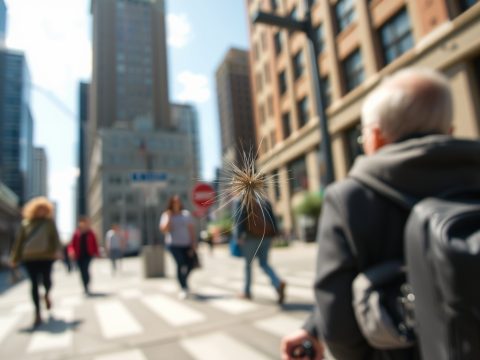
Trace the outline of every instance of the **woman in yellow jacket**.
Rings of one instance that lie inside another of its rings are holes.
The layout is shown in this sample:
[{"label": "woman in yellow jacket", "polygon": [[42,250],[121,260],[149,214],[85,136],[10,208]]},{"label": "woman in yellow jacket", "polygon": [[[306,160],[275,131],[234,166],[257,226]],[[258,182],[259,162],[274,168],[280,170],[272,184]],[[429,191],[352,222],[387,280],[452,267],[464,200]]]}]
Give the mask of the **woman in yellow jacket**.
[{"label": "woman in yellow jacket", "polygon": [[38,197],[29,201],[25,206],[23,210],[23,220],[17,237],[12,250],[12,263],[13,267],[22,262],[28,274],[31,284],[31,294],[33,302],[35,306],[35,315],[33,327],[40,325],[42,321],[40,312],[39,291],[38,286],[40,277],[45,288],[45,292],[44,297],[47,309],[50,309],[51,303],[49,293],[52,286],[51,275],[52,265],[55,259],[61,257],[61,246],[57,229],[53,219],[53,206],[45,197]]}]

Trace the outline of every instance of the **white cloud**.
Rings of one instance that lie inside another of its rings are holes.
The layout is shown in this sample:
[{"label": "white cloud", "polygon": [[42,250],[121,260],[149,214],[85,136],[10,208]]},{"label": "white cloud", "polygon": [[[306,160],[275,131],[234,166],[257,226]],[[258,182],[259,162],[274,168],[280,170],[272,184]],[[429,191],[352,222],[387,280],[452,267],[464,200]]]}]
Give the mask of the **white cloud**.
[{"label": "white cloud", "polygon": [[192,28],[190,22],[185,14],[167,14],[167,41],[168,45],[177,48],[182,48],[186,46],[192,37]]},{"label": "white cloud", "polygon": [[182,87],[180,91],[176,97],[178,100],[187,102],[190,101],[198,103],[203,103],[209,100],[211,95],[207,76],[200,74],[196,74],[189,71],[182,71],[177,77],[177,81]]}]

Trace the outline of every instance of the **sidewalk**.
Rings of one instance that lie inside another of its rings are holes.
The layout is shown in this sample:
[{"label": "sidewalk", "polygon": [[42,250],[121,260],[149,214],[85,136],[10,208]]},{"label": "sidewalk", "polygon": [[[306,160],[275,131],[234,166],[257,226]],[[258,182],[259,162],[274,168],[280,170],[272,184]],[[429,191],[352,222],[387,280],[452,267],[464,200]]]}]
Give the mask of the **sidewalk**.
[{"label": "sidewalk", "polygon": [[174,268],[170,255],[166,257],[167,278],[153,279],[142,279],[141,274],[142,265],[139,258],[124,258],[121,274],[112,276],[109,261],[102,259],[94,261],[92,268],[92,291],[96,296],[88,298],[83,296],[78,273],[67,273],[60,261],[55,264],[53,298],[54,308],[50,314],[43,314],[50,320],[34,332],[28,330],[33,316],[29,295],[29,284],[25,281],[5,291],[0,297],[0,359],[13,359],[146,360],[151,359],[219,360],[228,359],[278,359],[279,340],[283,335],[301,326],[313,304],[312,282],[316,247],[309,244],[300,244],[287,248],[272,249],[271,261],[278,273],[288,281],[286,305],[279,307],[276,303],[276,296],[267,279],[255,264],[254,271],[253,301],[240,300],[234,295],[241,290],[243,283],[243,261],[229,256],[227,247],[217,247],[211,256],[206,246],[199,249],[203,267],[192,275],[191,285],[194,296],[190,300],[180,301],[177,296],[178,286],[173,276]]}]

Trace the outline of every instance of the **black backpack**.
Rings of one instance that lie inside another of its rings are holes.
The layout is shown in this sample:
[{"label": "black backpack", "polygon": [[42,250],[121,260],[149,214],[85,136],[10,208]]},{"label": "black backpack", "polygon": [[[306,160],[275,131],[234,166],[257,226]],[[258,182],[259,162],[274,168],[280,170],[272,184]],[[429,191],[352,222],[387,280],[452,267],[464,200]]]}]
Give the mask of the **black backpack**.
[{"label": "black backpack", "polygon": [[[373,178],[356,179],[410,212],[404,230],[405,264],[381,264],[357,276],[357,286],[367,279],[368,286],[363,287],[369,290],[363,293],[364,303],[372,304],[372,299],[383,299],[379,303],[380,309],[367,309],[373,314],[382,313],[398,335],[395,339],[406,346],[410,346],[418,341],[423,360],[467,360],[480,359],[480,287],[477,282],[480,275],[480,189],[455,191],[419,200],[393,189]],[[369,339],[369,332],[374,322],[364,307],[359,307],[363,312],[363,318],[356,315],[359,325],[367,340],[375,347]],[[385,326],[384,322],[376,327],[377,333]],[[413,330],[417,336],[417,341],[413,336]]]}]

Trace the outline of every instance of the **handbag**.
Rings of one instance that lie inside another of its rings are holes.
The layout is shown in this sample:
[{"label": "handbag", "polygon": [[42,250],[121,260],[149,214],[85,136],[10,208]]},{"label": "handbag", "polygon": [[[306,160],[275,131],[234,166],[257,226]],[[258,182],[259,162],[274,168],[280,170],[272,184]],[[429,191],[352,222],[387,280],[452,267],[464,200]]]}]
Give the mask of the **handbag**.
[{"label": "handbag", "polygon": [[230,240],[229,245],[230,252],[233,257],[242,257],[243,254],[242,253],[241,248],[237,241],[236,241],[235,237],[232,236]]},{"label": "handbag", "polygon": [[24,243],[22,251],[22,257],[28,257],[35,256],[43,253],[47,250],[49,246],[48,235],[46,231],[47,224],[46,222],[42,222],[30,231]]},{"label": "handbag", "polygon": [[191,250],[190,248],[189,255],[191,264],[191,268],[194,269],[202,268],[201,267],[201,263],[197,251],[192,248]]}]

